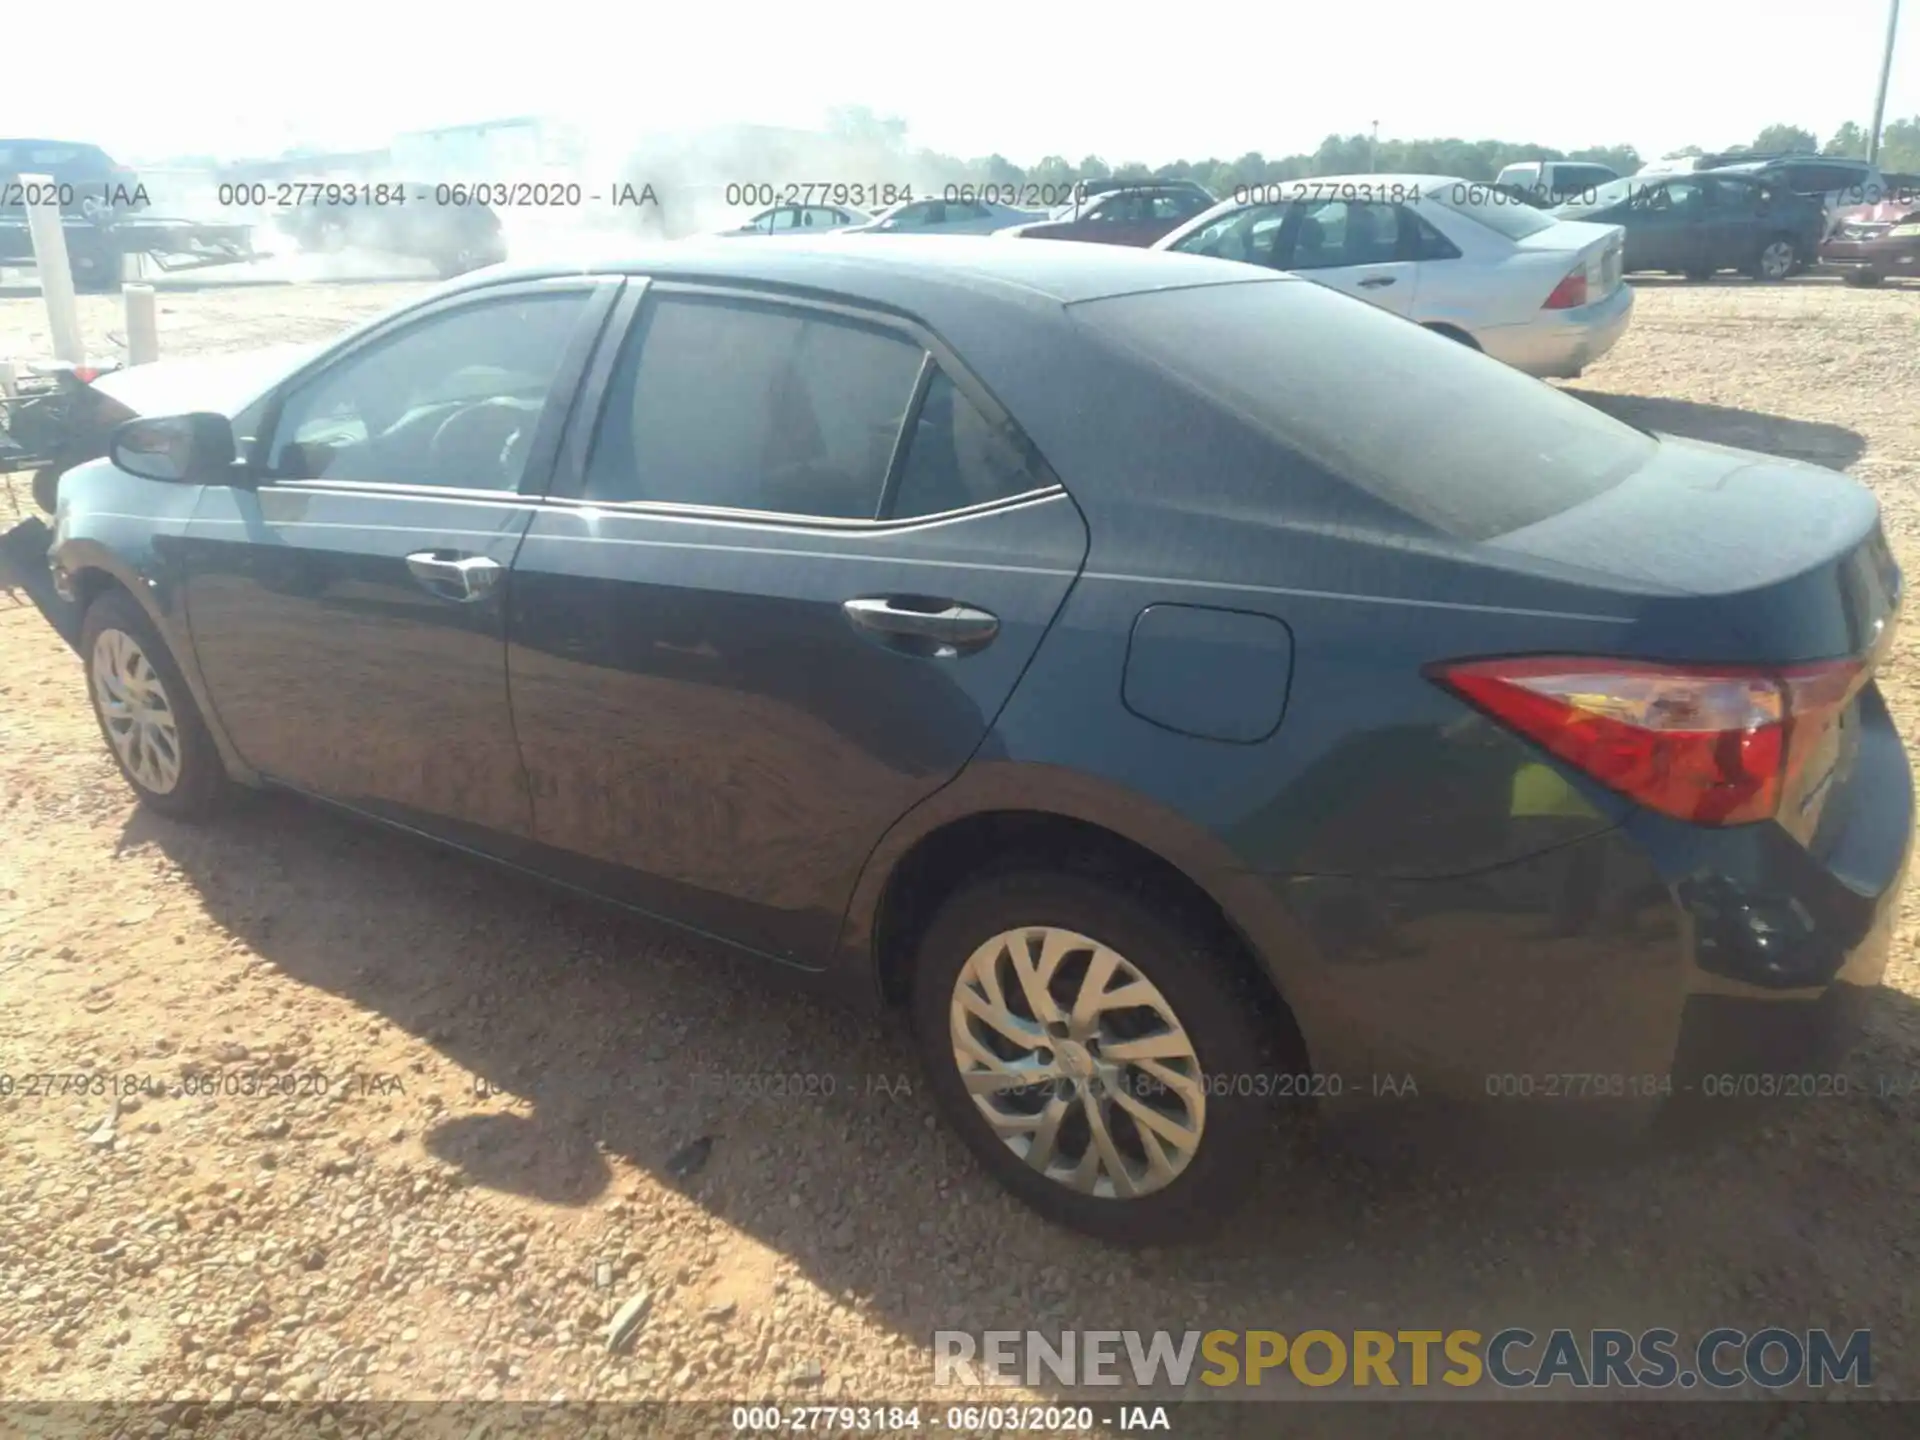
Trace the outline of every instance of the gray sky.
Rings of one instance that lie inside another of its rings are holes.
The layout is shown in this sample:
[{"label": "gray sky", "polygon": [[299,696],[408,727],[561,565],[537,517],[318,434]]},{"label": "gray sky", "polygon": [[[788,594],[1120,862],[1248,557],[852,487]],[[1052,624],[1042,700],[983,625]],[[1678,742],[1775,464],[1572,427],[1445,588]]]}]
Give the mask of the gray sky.
[{"label": "gray sky", "polygon": [[[530,113],[557,114],[626,135],[733,122],[815,126],[831,105],[865,105],[908,121],[910,141],[968,157],[997,151],[1024,165],[1052,152],[1146,162],[1310,150],[1329,132],[1362,133],[1377,119],[1383,136],[1523,139],[1562,148],[1624,141],[1650,157],[1685,144],[1738,144],[1772,121],[1796,123],[1825,136],[1845,119],[1868,120],[1884,33],[1887,0],[1828,0],[1815,7],[1764,0],[1459,0],[1447,5],[1198,7],[970,0],[960,4],[825,0],[803,5],[725,0],[676,13],[600,0],[543,0],[533,8],[343,0],[300,6],[196,0],[169,23],[165,7],[111,0],[80,11],[21,3],[6,22],[12,61],[0,97],[1,129],[94,140],[126,158],[183,153],[272,154],[295,142],[343,147],[383,143],[393,131]],[[1888,104],[1889,119],[1920,111],[1920,4],[1907,6]],[[75,23],[84,13],[88,40],[77,48]]]}]

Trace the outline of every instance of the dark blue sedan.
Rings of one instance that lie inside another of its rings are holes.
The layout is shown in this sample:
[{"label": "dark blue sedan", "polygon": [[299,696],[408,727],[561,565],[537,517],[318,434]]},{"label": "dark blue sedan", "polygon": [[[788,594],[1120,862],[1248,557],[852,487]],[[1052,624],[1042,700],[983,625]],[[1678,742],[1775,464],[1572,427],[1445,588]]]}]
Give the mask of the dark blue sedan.
[{"label": "dark blue sedan", "polygon": [[202,816],[243,783],[288,787],[653,914],[905,1013],[943,1112],[1002,1182],[1049,1217],[1119,1241],[1199,1234],[1248,1186],[1280,1104],[1304,1101],[1331,1117],[1469,1099],[1571,1123],[1668,1109],[1726,1076],[1790,1072],[1841,1035],[1851,1000],[1879,982],[1913,826],[1910,768],[1873,678],[1892,638],[1901,588],[1872,496],[1838,473],[1640,432],[1446,338],[1310,282],[1218,260],[1099,246],[934,239],[898,248],[845,237],[775,247],[681,244],[601,267],[486,271],[203,401],[154,380],[109,453],[61,479],[51,554],[106,743],[141,800],[168,815]]}]

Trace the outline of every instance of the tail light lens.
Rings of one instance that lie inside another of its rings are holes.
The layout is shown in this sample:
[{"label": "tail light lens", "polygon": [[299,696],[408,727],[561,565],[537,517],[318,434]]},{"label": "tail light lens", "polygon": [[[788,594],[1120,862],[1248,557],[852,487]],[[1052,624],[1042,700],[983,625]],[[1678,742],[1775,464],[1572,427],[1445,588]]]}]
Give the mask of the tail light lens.
[{"label": "tail light lens", "polygon": [[1588,304],[1588,284],[1587,265],[1584,257],[1577,267],[1565,276],[1546,299],[1542,308],[1551,310],[1577,308]]},{"label": "tail light lens", "polygon": [[1870,661],[1853,659],[1779,669],[1700,667],[1567,657],[1471,661],[1434,667],[1429,676],[1502,723],[1596,780],[1648,808],[1698,825],[1729,826],[1770,819],[1870,674]]}]

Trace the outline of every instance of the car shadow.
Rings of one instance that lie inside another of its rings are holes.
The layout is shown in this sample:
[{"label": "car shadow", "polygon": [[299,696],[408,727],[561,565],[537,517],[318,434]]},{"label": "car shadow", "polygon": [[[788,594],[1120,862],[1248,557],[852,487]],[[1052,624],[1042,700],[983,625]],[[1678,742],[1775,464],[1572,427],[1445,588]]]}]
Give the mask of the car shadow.
[{"label": "car shadow", "polygon": [[[1908,1182],[1915,1167],[1914,1104],[1883,1082],[1900,1071],[1896,1037],[1920,1021],[1904,993],[1880,990],[1847,1095],[1780,1104],[1763,1129],[1546,1164],[1534,1156],[1358,1150],[1296,1130],[1278,1130],[1254,1203],[1189,1246],[1124,1253],[1041,1223],[1002,1192],[935,1119],[908,1040],[891,1025],[781,984],[778,967],[735,956],[657,924],[283,795],[260,795],[209,827],[191,827],[136,809],[119,839],[121,853],[159,851],[184,873],[216,927],[293,982],[343,998],[369,1019],[430,1045],[443,1062],[402,1076],[425,1149],[477,1186],[568,1208],[611,1203],[621,1161],[642,1168],[925,1352],[936,1329],[1333,1329],[1668,1326],[1687,1336],[1721,1325],[1811,1324],[1833,1275],[1884,1265],[1887,1233],[1856,1212]],[[1433,1434],[1433,1408],[1394,1406],[1365,1426],[1343,1405],[1314,1419],[1290,1409],[1292,1434]],[[300,1066],[337,1075],[366,1069],[369,1054],[302,1051],[302,1015],[247,1017]],[[1556,1435],[1613,1434],[1606,1407],[1576,1407]],[[1844,1308],[1847,1328],[1901,1323],[1855,1304]],[[1560,1129],[1579,1132],[1581,1112],[1571,1107]]]},{"label": "car shadow", "polygon": [[1655,396],[1598,391],[1571,384],[1561,387],[1567,393],[1623,421],[1643,429],[1716,444],[1733,446],[1842,471],[1857,462],[1866,450],[1866,438],[1852,429],[1830,423],[1806,421],[1766,413]]},{"label": "car shadow", "polygon": [[1692,279],[1683,275],[1651,272],[1630,272],[1623,277],[1635,289],[1712,289],[1796,286],[1840,284],[1841,278],[1838,272],[1808,269],[1779,280],[1760,280],[1734,270],[1721,271],[1706,279]]}]

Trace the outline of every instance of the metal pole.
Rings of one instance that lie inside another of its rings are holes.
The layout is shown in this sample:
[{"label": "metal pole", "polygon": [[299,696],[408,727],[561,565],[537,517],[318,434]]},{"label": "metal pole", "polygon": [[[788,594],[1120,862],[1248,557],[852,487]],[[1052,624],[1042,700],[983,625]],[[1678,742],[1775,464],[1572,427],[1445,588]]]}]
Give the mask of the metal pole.
[{"label": "metal pole", "polygon": [[129,366],[151,363],[159,359],[155,292],[150,284],[128,284],[123,287],[127,345],[127,362]]},{"label": "metal pole", "polygon": [[1371,127],[1371,134],[1369,154],[1369,173],[1375,173],[1377,169],[1377,150],[1379,121],[1373,120]]},{"label": "metal pole", "polygon": [[1889,0],[1888,21],[1883,59],[1869,133],[1867,159],[1870,164],[1877,162],[1885,105],[1894,50],[1900,0]]},{"label": "metal pole", "polygon": [[40,286],[47,311],[55,359],[80,365],[85,360],[62,214],[53,181],[49,177],[23,174],[17,177],[24,193],[28,215],[30,237]]}]

